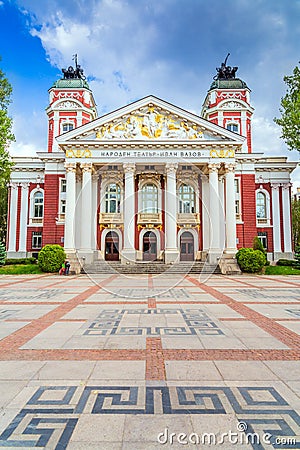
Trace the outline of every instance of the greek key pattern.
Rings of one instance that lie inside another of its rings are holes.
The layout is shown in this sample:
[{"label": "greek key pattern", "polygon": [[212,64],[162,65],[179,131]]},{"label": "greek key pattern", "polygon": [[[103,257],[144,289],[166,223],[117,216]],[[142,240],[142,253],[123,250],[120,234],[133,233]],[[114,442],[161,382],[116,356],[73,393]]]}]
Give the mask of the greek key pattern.
[{"label": "greek key pattern", "polygon": [[236,289],[237,292],[240,293],[244,294],[250,297],[258,299],[278,299],[279,297],[283,299],[290,299],[298,301],[300,301],[300,294],[299,289],[286,289],[282,290],[278,289],[273,289],[271,288],[267,290],[253,289]]},{"label": "greek key pattern", "polygon": [[165,291],[158,289],[146,289],[143,288],[139,289],[116,289],[114,293],[114,297],[139,298],[143,298],[154,297],[158,296],[161,298],[170,298],[179,299],[192,298],[188,291],[184,288],[169,289]]},{"label": "greek key pattern", "polygon": [[300,317],[300,309],[286,309],[286,313],[287,312],[295,316]]},{"label": "greek key pattern", "polygon": [[[107,309],[102,311],[83,333],[85,336],[98,335],[102,336],[111,335],[135,335],[158,336],[162,335],[169,336],[211,335],[222,335],[224,334],[215,322],[208,316],[204,310],[200,309],[120,309]],[[162,316],[169,315],[182,319],[184,326],[129,326],[122,326],[122,321],[124,318],[129,319],[137,315],[141,316],[148,315]]]},{"label": "greek key pattern", "polygon": [[17,310],[0,310],[0,320],[3,320],[8,318],[21,311]]},{"label": "greek key pattern", "polygon": [[2,289],[0,292],[0,299],[3,300],[28,300],[49,299],[58,296],[58,297],[66,291],[65,289],[46,289],[42,290],[36,289],[22,288],[24,289]]},{"label": "greek key pattern", "polygon": [[[24,407],[13,419],[0,436],[0,447],[29,448],[53,448],[57,450],[66,449],[82,413],[95,415],[106,414],[150,415],[159,414],[176,414],[225,415],[234,413],[238,422],[244,422],[247,427],[247,432],[270,433],[272,437],[273,448],[287,448],[275,442],[276,437],[298,437],[298,442],[289,448],[299,448],[300,416],[278,392],[275,388],[270,387],[180,386],[98,386],[75,386],[42,386],[38,388]],[[255,443],[251,446],[255,449],[264,449],[262,445]]]}]

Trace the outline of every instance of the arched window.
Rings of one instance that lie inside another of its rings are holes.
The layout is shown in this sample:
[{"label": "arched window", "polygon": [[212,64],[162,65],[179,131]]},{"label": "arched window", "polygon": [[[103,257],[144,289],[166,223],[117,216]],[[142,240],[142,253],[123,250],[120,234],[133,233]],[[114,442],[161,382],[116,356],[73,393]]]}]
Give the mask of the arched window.
[{"label": "arched window", "polygon": [[43,214],[44,198],[43,193],[38,191],[34,195],[34,197],[33,202],[34,200],[33,209],[33,213],[34,213],[33,217],[36,218],[43,218]]},{"label": "arched window", "polygon": [[108,213],[120,213],[121,190],[119,185],[115,183],[111,183],[106,187],[105,200],[105,212]]},{"label": "arched window", "polygon": [[238,124],[234,123],[228,123],[226,126],[226,127],[228,130],[233,132],[238,133]]},{"label": "arched window", "polygon": [[192,186],[186,184],[182,184],[179,188],[179,213],[195,213],[195,194],[194,190]]},{"label": "arched window", "polygon": [[157,213],[158,211],[158,190],[157,188],[154,184],[148,183],[142,187],[142,212],[145,213]]},{"label": "arched window", "polygon": [[265,194],[262,192],[257,192],[256,199],[256,215],[257,219],[267,219],[267,209],[266,194]]}]

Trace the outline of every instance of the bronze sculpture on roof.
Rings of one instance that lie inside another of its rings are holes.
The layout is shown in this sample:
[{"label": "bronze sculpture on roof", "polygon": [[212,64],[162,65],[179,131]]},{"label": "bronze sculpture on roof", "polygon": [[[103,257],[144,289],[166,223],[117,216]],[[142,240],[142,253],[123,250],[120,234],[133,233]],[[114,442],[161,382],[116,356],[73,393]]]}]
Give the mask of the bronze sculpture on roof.
[{"label": "bronze sculpture on roof", "polygon": [[238,67],[236,66],[232,67],[226,65],[228,57],[230,56],[230,53],[228,53],[226,57],[224,62],[221,63],[221,67],[217,68],[216,67],[217,72],[217,76],[216,74],[213,79],[215,80],[222,79],[220,80],[229,79],[234,79],[235,77],[236,71],[237,73]]},{"label": "bronze sculpture on roof", "polygon": [[77,61],[77,54],[75,54],[74,56],[73,54],[73,59],[75,62],[75,68],[74,70],[73,66],[69,66],[68,69],[62,69],[62,72],[64,76],[63,78],[66,79],[80,79],[85,80],[86,78],[84,74],[83,75],[83,70]]}]

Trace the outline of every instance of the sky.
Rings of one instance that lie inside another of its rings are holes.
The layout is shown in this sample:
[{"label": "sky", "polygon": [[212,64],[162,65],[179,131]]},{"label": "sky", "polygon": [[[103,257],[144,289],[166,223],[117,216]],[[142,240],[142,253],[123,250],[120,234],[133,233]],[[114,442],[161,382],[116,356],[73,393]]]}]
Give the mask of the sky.
[{"label": "sky", "polygon": [[[0,67],[5,73],[13,87],[13,99],[9,112],[14,124],[13,129],[16,139],[10,148],[11,154],[17,156],[33,156],[36,151],[47,151],[47,118],[45,110],[48,104],[48,90],[61,75],[61,69],[73,64],[72,56],[76,53],[95,97],[99,116],[148,95],[153,95],[199,115],[203,102],[217,69],[230,51],[228,65],[240,67],[236,75],[245,81],[251,90],[251,103],[255,110],[253,117],[253,152],[263,152],[269,156],[288,156],[290,160],[299,161],[299,153],[288,151],[284,142],[280,137],[282,129],[272,121],[274,117],[280,117],[280,101],[286,92],[286,85],[283,80],[284,75],[290,75],[300,59],[300,0],[77,0],[0,0]],[[300,186],[300,167],[294,171],[292,178],[295,186]]]}]

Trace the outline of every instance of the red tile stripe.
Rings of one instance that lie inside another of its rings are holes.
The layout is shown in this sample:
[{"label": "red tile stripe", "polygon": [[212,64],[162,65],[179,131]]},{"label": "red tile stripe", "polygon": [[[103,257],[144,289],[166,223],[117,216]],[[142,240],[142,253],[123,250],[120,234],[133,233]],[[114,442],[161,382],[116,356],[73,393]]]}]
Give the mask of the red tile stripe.
[{"label": "red tile stripe", "polygon": [[146,338],[146,371],[145,380],[164,380],[166,379],[164,359],[161,340],[160,338]]}]

